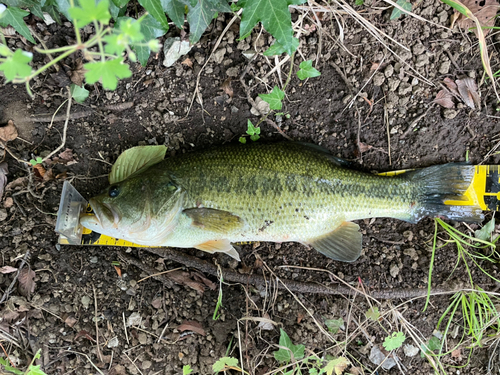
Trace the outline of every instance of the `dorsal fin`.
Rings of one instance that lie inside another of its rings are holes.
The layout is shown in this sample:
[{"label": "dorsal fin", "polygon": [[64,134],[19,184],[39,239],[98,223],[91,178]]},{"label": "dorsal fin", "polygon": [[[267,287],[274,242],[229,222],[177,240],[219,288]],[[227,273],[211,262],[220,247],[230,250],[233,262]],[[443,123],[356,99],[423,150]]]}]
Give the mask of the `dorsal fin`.
[{"label": "dorsal fin", "polygon": [[136,173],[142,172],[153,165],[163,160],[167,149],[163,144],[159,146],[137,146],[122,152],[112,167],[111,173],[109,175],[109,181],[111,185],[122,181]]}]

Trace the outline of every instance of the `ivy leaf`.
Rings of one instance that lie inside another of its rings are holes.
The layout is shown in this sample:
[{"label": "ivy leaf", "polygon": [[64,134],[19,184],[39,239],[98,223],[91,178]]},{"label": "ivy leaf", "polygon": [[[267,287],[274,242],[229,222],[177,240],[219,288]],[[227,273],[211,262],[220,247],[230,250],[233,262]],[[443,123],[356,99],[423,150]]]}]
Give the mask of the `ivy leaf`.
[{"label": "ivy leaf", "polygon": [[122,8],[128,4],[130,0],[112,0],[112,1],[118,8]]},{"label": "ivy leaf", "polygon": [[306,80],[304,79],[320,76],[321,74],[318,70],[313,67],[312,66],[312,60],[308,60],[300,63],[299,67],[300,69],[297,73],[298,78],[301,80]]},{"label": "ivy leaf", "polygon": [[108,0],[103,0],[96,4],[94,0],[79,0],[80,7],[73,7],[69,8],[68,12],[80,29],[92,22],[97,21],[107,25],[111,17],[109,10],[109,4]]},{"label": "ivy leaf", "polygon": [[70,21],[74,20],[73,19],[70,14],[69,11],[70,7],[71,9],[71,3],[70,5],[69,0],[55,0],[60,13],[61,13]]},{"label": "ivy leaf", "polygon": [[197,42],[212,20],[217,13],[218,12],[232,12],[226,0],[197,0],[195,5],[193,6],[191,1],[188,5],[189,9],[187,16],[187,20],[190,26],[190,42],[193,44]]},{"label": "ivy leaf", "polygon": [[398,348],[402,345],[406,338],[403,332],[393,332],[391,336],[386,337],[383,344],[384,348],[388,351],[394,350]]},{"label": "ivy leaf", "polygon": [[116,90],[118,79],[129,78],[132,74],[127,64],[123,64],[123,58],[119,58],[102,62],[84,63],[84,69],[86,70],[85,75],[87,83],[92,84],[100,80],[101,80],[104,88],[110,90]]},{"label": "ivy leaf", "polygon": [[231,357],[222,357],[217,361],[213,364],[212,368],[214,373],[218,373],[225,370],[228,367],[237,367],[238,365],[238,359]]},{"label": "ivy leaf", "polygon": [[304,357],[304,353],[305,347],[304,345],[294,345],[289,337],[283,329],[280,329],[280,334],[279,345],[285,348],[280,348],[279,350],[274,352],[274,356],[277,361],[282,362],[287,362],[291,361],[293,355],[294,360],[301,359]]},{"label": "ivy leaf", "polygon": [[185,4],[178,0],[161,0],[162,7],[164,11],[170,18],[178,28],[182,28],[184,23]]},{"label": "ivy leaf", "polygon": [[61,24],[60,13],[58,9],[57,4],[55,0],[47,0],[42,7],[42,11],[48,13],[57,24]]},{"label": "ivy leaf", "polygon": [[0,358],[0,363],[5,369],[5,370],[10,372],[15,375],[24,375],[24,371],[21,371],[16,368],[11,366],[9,360],[5,358]]},{"label": "ivy leaf", "polygon": [[[141,21],[141,30],[144,36],[144,40],[149,43],[154,42],[159,43],[154,39],[164,35],[168,30],[164,28],[160,23],[149,14]],[[150,47],[152,45],[134,44],[133,43],[132,48],[137,54],[138,59],[140,63],[144,66],[146,65],[150,55],[151,50],[158,50]]]},{"label": "ivy leaf", "polygon": [[[277,41],[276,41],[262,54],[265,56],[271,56],[280,55],[285,52],[285,47],[282,45]],[[292,50],[296,50],[298,48],[299,44],[299,39],[297,38],[292,38]]]},{"label": "ivy leaf", "polygon": [[140,5],[144,7],[162,26],[164,29],[168,30],[169,27],[167,17],[166,19],[165,13],[163,9],[161,0],[139,0]]},{"label": "ivy leaf", "polygon": [[366,318],[369,319],[373,321],[378,321],[378,320],[380,316],[379,308],[376,306],[372,306],[365,314]]},{"label": "ivy leaf", "polygon": [[345,328],[344,321],[342,318],[337,319],[339,320],[333,319],[329,319],[325,320],[325,324],[330,332],[334,334],[335,334],[340,330],[338,329],[343,329]]},{"label": "ivy leaf", "polygon": [[475,238],[485,241],[490,241],[491,239],[491,235],[495,228],[495,218],[493,218],[479,230],[475,231]]},{"label": "ivy leaf", "polygon": [[337,358],[332,360],[328,362],[324,369],[321,370],[319,374],[327,373],[325,374],[330,375],[332,375],[334,371],[336,375],[341,375],[343,374],[345,369],[350,365],[350,361],[347,358],[343,357],[339,357]]},{"label": "ivy leaf", "polygon": [[271,110],[281,110],[282,108],[282,100],[284,99],[285,93],[280,89],[276,86],[275,85],[271,93],[267,94],[259,94],[259,97],[263,100],[269,104]]},{"label": "ivy leaf", "polygon": [[75,84],[71,84],[70,88],[70,92],[75,101],[79,103],[83,103],[87,98],[89,95],[89,91],[84,88],[83,86],[81,87]]},{"label": "ivy leaf", "polygon": [[27,64],[31,61],[33,57],[31,53],[24,51],[18,48],[10,57],[9,55],[1,65],[0,63],[0,71],[3,71],[7,82],[11,81],[16,78],[25,78],[30,75],[32,70],[30,65]]},{"label": "ivy leaf", "polygon": [[15,30],[29,41],[34,44],[36,43],[27,26],[23,19],[26,16],[30,13],[15,7],[7,7],[0,15],[0,26],[5,27],[11,25]]},{"label": "ivy leaf", "polygon": [[290,55],[295,51],[294,47],[291,17],[288,6],[294,4],[302,4],[306,0],[240,0],[237,4],[243,8],[240,26],[240,36],[245,35],[250,32],[257,23],[261,22],[264,27],[283,47],[284,51]]},{"label": "ivy leaf", "polygon": [[27,8],[36,16],[42,19],[44,19],[44,17],[41,9],[41,5],[39,1],[31,0],[2,0],[2,3],[8,6],[8,7]]},{"label": "ivy leaf", "polygon": [[[405,10],[408,11],[410,11],[412,10],[412,5],[409,1],[405,0],[399,0],[395,3],[400,6]],[[399,9],[395,7],[394,7],[390,17],[390,20],[394,20],[400,17],[400,16],[405,13],[403,12]]]}]

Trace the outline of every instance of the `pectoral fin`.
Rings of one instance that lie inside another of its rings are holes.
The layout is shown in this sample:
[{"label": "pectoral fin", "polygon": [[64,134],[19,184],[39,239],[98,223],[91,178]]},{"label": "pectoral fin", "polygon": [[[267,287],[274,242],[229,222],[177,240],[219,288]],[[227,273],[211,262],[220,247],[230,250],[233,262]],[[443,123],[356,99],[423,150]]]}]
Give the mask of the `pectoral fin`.
[{"label": "pectoral fin", "polygon": [[362,247],[362,235],[359,231],[359,226],[354,223],[345,221],[337,228],[333,231],[323,236],[307,241],[307,243],[326,256],[335,260],[347,262],[352,262],[358,259],[361,253]]},{"label": "pectoral fin", "polygon": [[208,208],[192,208],[190,209],[186,209],[182,212],[193,220],[192,225],[208,231],[211,231],[225,234],[243,228],[243,220],[238,216],[226,211]]},{"label": "pectoral fin", "polygon": [[212,240],[198,245],[194,248],[211,253],[220,252],[224,253],[239,261],[240,261],[239,255],[232,245],[229,240],[225,239],[219,240]]}]

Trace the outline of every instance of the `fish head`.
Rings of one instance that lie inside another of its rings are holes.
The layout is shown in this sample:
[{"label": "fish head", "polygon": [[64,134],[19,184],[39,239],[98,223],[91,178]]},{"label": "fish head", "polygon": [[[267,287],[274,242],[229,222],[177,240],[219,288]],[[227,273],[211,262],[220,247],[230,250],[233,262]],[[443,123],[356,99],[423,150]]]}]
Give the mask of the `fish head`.
[{"label": "fish head", "polygon": [[145,176],[137,176],[109,186],[100,194],[90,199],[89,202],[95,215],[85,215],[80,218],[80,223],[85,227],[101,234],[134,242],[138,244],[154,246],[161,245],[161,241],[165,239],[175,227],[175,219],[181,210],[182,197],[181,190],[170,181],[163,181]]}]

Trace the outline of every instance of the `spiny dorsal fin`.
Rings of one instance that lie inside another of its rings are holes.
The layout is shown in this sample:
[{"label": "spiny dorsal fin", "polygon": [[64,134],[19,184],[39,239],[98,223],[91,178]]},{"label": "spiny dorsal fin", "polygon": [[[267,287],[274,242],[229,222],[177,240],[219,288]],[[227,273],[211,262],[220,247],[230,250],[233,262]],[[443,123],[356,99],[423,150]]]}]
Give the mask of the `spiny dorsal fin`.
[{"label": "spiny dorsal fin", "polygon": [[111,173],[109,175],[109,181],[111,185],[122,181],[134,174],[145,170],[151,166],[163,160],[167,149],[163,144],[159,146],[138,146],[127,150],[120,154],[120,155],[112,167]]},{"label": "spiny dorsal fin", "polygon": [[238,216],[226,211],[208,208],[192,208],[190,209],[186,209],[182,212],[193,220],[192,225],[205,230],[221,233],[228,233],[243,227],[243,220]]},{"label": "spiny dorsal fin", "polygon": [[358,259],[361,253],[362,247],[362,235],[359,231],[359,226],[354,223],[345,221],[333,231],[320,237],[307,241],[307,243],[326,256],[335,260],[347,262],[352,262]]}]

